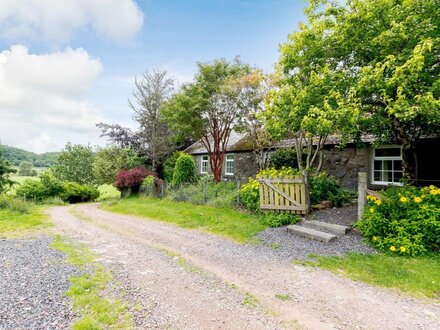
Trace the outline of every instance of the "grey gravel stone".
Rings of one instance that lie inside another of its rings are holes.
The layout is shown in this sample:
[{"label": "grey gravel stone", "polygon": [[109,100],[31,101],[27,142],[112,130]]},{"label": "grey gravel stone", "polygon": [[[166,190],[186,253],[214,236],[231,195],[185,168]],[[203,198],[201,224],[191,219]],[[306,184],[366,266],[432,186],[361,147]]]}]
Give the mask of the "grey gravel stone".
[{"label": "grey gravel stone", "polygon": [[[274,248],[274,253],[279,256],[289,259],[293,259],[306,260],[310,254],[327,256],[342,255],[348,252],[371,253],[376,252],[364,243],[360,234],[354,230],[328,243],[320,242],[309,239],[288,233],[285,226],[280,228],[270,228],[258,235],[264,245]],[[357,209],[353,207],[333,209],[327,209],[313,212],[311,218],[319,221],[347,226],[352,225],[356,219]]]},{"label": "grey gravel stone", "polygon": [[0,329],[67,329],[75,316],[70,309],[70,303],[65,294],[70,285],[69,277],[77,271],[74,267],[66,263],[64,255],[60,252],[50,248],[51,238],[44,236],[39,238],[23,239],[0,240]]}]

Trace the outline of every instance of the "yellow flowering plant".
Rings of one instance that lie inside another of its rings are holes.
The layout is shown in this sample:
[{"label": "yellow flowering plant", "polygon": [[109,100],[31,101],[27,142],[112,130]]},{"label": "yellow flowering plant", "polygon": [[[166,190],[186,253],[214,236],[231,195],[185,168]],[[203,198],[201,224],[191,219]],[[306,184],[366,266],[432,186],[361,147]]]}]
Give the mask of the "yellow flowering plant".
[{"label": "yellow flowering plant", "polygon": [[393,254],[408,255],[412,256],[431,251],[440,252],[440,189],[434,186],[420,188],[409,186],[403,187],[392,187],[380,193],[385,197],[380,200],[373,196],[367,196],[368,204],[366,208],[362,219],[355,224],[355,227],[359,229],[367,241],[379,250]]}]

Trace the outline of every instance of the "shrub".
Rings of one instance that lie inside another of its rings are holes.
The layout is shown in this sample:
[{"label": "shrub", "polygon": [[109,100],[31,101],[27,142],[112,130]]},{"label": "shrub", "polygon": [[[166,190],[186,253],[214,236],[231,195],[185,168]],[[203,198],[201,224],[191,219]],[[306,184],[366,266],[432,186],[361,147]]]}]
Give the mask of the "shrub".
[{"label": "shrub", "polygon": [[27,179],[16,189],[16,195],[21,198],[24,199],[29,199],[39,201],[49,197],[41,180],[37,180]]},{"label": "shrub", "polygon": [[173,178],[172,182],[174,186],[188,183],[193,183],[197,180],[195,163],[192,157],[193,156],[183,153],[177,159],[174,171]]},{"label": "shrub", "polygon": [[278,149],[272,153],[271,158],[271,162],[274,168],[278,170],[278,169],[282,169],[283,167],[288,168],[297,168],[298,166],[297,157],[295,149],[291,148],[280,148]]},{"label": "shrub", "polygon": [[325,173],[321,173],[317,175],[311,176],[310,181],[310,196],[311,204],[315,204],[319,203],[324,200],[330,200],[335,207],[340,207],[345,203],[349,203],[356,196],[356,192],[348,189],[341,188],[338,183],[335,177],[330,176]]},{"label": "shrub", "polygon": [[26,180],[17,188],[16,193],[17,196],[22,198],[35,200],[37,201],[41,201],[48,198],[58,196],[63,193],[64,190],[63,183],[56,179],[51,171],[47,170],[41,174],[39,180]]},{"label": "shrub", "polygon": [[176,163],[177,160],[182,153],[183,152],[174,152],[170,157],[166,159],[163,165],[163,176],[166,182],[170,182],[171,183],[173,179],[174,171]]},{"label": "shrub", "polygon": [[131,188],[132,192],[137,193],[144,180],[148,176],[157,176],[156,173],[143,167],[137,167],[132,169],[126,170],[121,170],[118,172],[114,186],[121,190],[127,188]]},{"label": "shrub", "polygon": [[299,221],[299,217],[298,216],[294,214],[284,213],[266,213],[263,218],[263,222],[269,226],[272,227],[279,227],[297,223]]},{"label": "shrub", "polygon": [[82,185],[75,182],[65,182],[63,191],[60,195],[61,199],[67,202],[71,203],[90,202],[95,200],[99,197],[99,193],[98,189],[92,186],[88,185]]},{"label": "shrub", "polygon": [[440,251],[440,189],[433,186],[422,188],[408,186],[404,187],[393,187],[383,192],[384,199],[380,200],[374,197],[368,196],[369,200],[362,219],[355,224],[355,227],[359,229],[367,240],[375,247],[382,251],[387,251],[393,253],[412,256],[424,253],[430,251]]},{"label": "shrub", "polygon": [[0,208],[7,209],[11,211],[23,214],[28,213],[33,205],[33,204],[27,201],[22,200],[22,199],[11,197],[6,197],[6,199],[3,195],[2,198],[0,202]]},{"label": "shrub", "polygon": [[22,161],[19,165],[18,175],[21,176],[36,176],[38,175],[36,171],[35,169],[34,171],[33,164],[30,162],[26,161]]},{"label": "shrub", "polygon": [[147,196],[151,196],[153,192],[154,178],[154,177],[150,175],[151,176],[147,176],[143,181],[140,188],[140,193]]},{"label": "shrub", "polygon": [[259,189],[259,185],[258,181],[250,177],[248,180],[248,183],[244,184],[241,188],[239,193],[240,199],[240,203],[247,209],[254,212],[259,211],[260,203]]}]

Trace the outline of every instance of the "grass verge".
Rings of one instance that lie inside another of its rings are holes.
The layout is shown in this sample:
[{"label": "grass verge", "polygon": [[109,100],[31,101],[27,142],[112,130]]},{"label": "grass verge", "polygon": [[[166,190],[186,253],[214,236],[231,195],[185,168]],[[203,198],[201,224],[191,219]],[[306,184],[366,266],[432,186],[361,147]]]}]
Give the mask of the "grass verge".
[{"label": "grass verge", "polygon": [[74,309],[81,317],[73,323],[72,329],[76,330],[112,328],[123,329],[129,329],[134,328],[132,316],[127,310],[127,306],[119,300],[105,298],[103,293],[112,278],[111,273],[102,265],[94,260],[98,257],[83,245],[55,237],[51,247],[65,253],[69,263],[78,266],[82,275],[70,277],[71,285],[67,293],[72,302]]},{"label": "grass verge", "polygon": [[51,221],[50,223],[48,216],[44,212],[44,206],[29,206],[26,212],[20,212],[9,209],[0,209],[0,236],[11,237],[16,237],[28,234],[30,234],[35,231],[52,226]]},{"label": "grass verge", "polygon": [[384,254],[371,254],[349,253],[344,256],[338,257],[309,256],[314,260],[305,262],[305,264],[329,270],[337,274],[343,275],[355,280],[383,287],[396,289],[402,292],[410,294],[417,297],[424,297],[440,299],[440,255],[436,254],[414,257],[392,256]]},{"label": "grass verge", "polygon": [[219,208],[203,205],[198,205],[182,202],[176,202],[165,199],[161,200],[145,197],[131,197],[114,202],[103,204],[102,208],[109,211],[124,214],[145,217],[179,225],[184,228],[196,229],[205,231],[226,237],[241,243],[251,243],[256,241],[255,235],[267,228],[259,216],[244,213],[231,209],[223,208]]}]

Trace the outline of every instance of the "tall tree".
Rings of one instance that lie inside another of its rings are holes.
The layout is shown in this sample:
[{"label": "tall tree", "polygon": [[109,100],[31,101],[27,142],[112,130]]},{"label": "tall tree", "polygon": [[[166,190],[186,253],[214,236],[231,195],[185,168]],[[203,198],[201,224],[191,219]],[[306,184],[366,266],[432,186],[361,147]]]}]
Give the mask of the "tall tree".
[{"label": "tall tree", "polygon": [[95,159],[95,155],[92,148],[90,146],[78,145],[72,145],[71,143],[67,143],[64,150],[61,153],[58,158],[58,164],[54,169],[54,174],[59,180],[66,181],[76,182],[80,184],[90,184],[92,185],[96,183],[93,171],[93,164]]},{"label": "tall tree", "polygon": [[113,124],[98,123],[97,125],[102,131],[102,136],[106,136],[110,141],[123,148],[130,147],[136,152],[146,157],[155,172],[156,172],[166,157],[171,154],[174,149],[170,139],[171,133],[166,122],[163,119],[161,108],[164,102],[168,100],[174,89],[174,80],[168,76],[166,71],[156,69],[151,72],[147,72],[139,79],[135,78],[135,85],[129,105],[134,112],[133,119],[139,124],[139,128],[136,132],[117,124]]},{"label": "tall tree", "polygon": [[134,119],[140,124],[140,131],[139,133],[146,143],[146,148],[147,156],[151,161],[153,170],[157,171],[157,166],[172,152],[172,146],[170,138],[170,131],[167,124],[163,119],[161,108],[164,102],[168,100],[174,88],[174,80],[167,76],[167,71],[154,70],[151,72],[146,72],[140,80],[135,79],[135,88],[132,95],[133,99],[129,101],[130,106],[134,112]]},{"label": "tall tree", "polygon": [[142,160],[131,148],[122,148],[114,145],[103,148],[100,148],[96,153],[95,159],[93,165],[93,172],[95,180],[99,184],[114,184],[118,172],[123,169],[128,170],[142,165]]},{"label": "tall tree", "polygon": [[251,66],[242,63],[238,58],[231,63],[223,59],[207,63],[199,63],[194,82],[183,86],[181,92],[176,94],[164,105],[163,113],[170,127],[176,135],[177,139],[182,139],[190,137],[194,140],[200,140],[207,150],[210,157],[210,164],[216,183],[220,182],[226,149],[231,132],[239,123],[243,114],[236,98],[226,84],[229,80],[251,72]]},{"label": "tall tree", "polygon": [[[403,165],[406,179],[416,179],[416,168],[415,145],[421,138],[440,131],[440,25],[440,2],[436,0],[351,0],[341,3],[324,0],[314,0],[306,11],[308,23],[300,25],[299,31],[290,35],[287,42],[281,46],[281,56],[277,67],[281,78],[280,90],[275,92],[271,100],[275,115],[285,119],[276,128],[291,121],[301,126],[288,125],[290,130],[297,133],[322,115],[332,122],[334,117],[331,110],[344,110],[349,122],[356,130],[351,132],[356,138],[365,133],[374,134],[380,143],[397,143],[403,146]],[[339,132],[333,128],[328,131],[318,132],[313,128],[310,132],[306,130],[305,134],[329,133]],[[305,108],[300,117],[295,116],[300,108]]]}]

